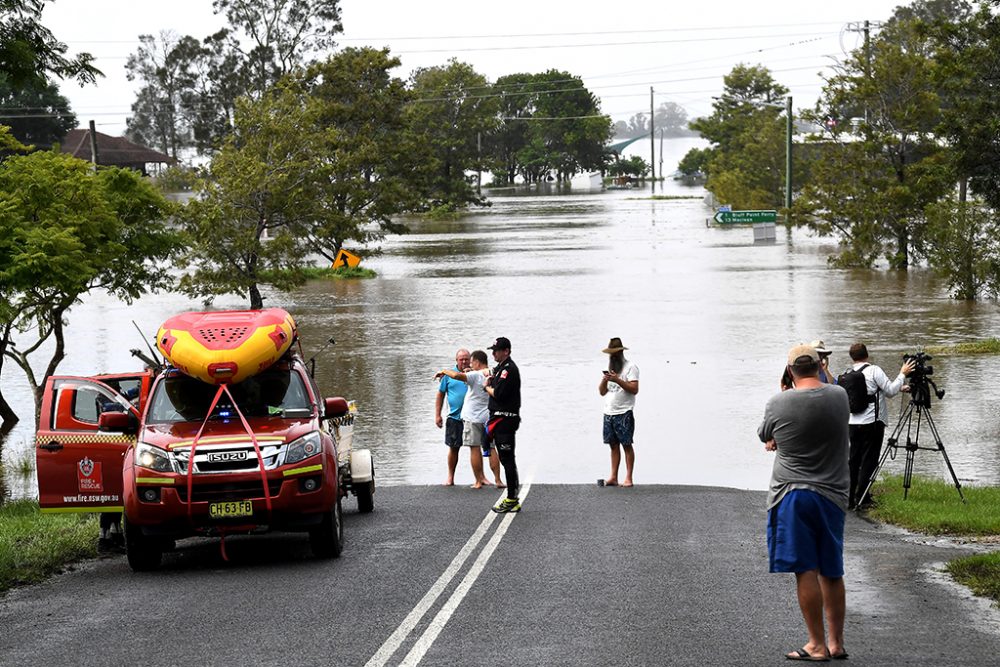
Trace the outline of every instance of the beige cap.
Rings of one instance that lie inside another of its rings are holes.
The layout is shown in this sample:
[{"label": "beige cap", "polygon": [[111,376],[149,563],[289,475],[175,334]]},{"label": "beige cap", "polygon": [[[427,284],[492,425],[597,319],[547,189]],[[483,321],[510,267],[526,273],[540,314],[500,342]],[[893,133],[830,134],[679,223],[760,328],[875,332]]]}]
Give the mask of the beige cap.
[{"label": "beige cap", "polygon": [[818,362],[819,360],[819,354],[814,346],[801,344],[791,348],[788,354],[788,365],[795,365],[797,361],[804,357],[808,357],[809,361]]}]

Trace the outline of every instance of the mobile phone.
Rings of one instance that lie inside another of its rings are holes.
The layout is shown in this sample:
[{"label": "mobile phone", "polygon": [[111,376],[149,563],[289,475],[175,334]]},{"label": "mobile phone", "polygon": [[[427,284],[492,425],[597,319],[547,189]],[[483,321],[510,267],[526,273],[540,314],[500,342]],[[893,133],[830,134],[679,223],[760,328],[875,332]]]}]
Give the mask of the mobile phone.
[{"label": "mobile phone", "polygon": [[602,370],[603,376],[604,374],[606,376],[610,374],[610,371],[606,370]]}]

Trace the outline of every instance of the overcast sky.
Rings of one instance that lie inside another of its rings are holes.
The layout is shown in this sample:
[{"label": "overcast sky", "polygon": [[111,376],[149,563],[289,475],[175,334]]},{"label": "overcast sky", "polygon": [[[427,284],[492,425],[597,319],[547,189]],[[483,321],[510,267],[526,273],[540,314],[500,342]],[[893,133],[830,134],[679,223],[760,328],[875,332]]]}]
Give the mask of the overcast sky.
[{"label": "overcast sky", "polygon": [[[795,108],[813,106],[822,86],[822,74],[831,64],[862,43],[862,34],[851,29],[864,21],[879,22],[888,19],[899,0],[842,0],[832,3],[807,3],[779,0],[756,4],[745,0],[705,0],[683,3],[643,0],[601,4],[578,1],[511,0],[491,4],[437,0],[401,1],[341,0],[344,32],[338,40],[340,46],[387,46],[403,61],[398,75],[405,79],[414,68],[443,65],[452,57],[468,63],[491,80],[515,72],[539,72],[554,68],[581,76],[588,88],[601,99],[602,111],[621,121],[649,108],[651,86],[656,106],[668,100],[684,106],[692,118],[710,113],[712,97],[722,92],[722,76],[740,62],[768,66],[777,80],[790,89]],[[83,127],[93,119],[102,133],[122,135],[136,86],[125,78],[125,60],[138,46],[138,35],[169,30],[201,39],[225,24],[212,10],[212,0],[58,0],[48,4],[42,20],[73,52],[90,51],[106,77],[83,89],[71,81],[60,85]]]}]

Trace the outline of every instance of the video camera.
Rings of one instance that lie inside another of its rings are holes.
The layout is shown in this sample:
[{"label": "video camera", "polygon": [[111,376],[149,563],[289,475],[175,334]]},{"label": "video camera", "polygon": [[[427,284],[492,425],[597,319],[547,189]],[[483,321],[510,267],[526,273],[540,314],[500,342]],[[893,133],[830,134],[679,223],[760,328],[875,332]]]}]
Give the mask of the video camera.
[{"label": "video camera", "polygon": [[928,363],[933,357],[925,352],[917,352],[903,355],[904,362],[911,361],[915,364],[914,370],[908,375],[908,381],[912,402],[921,407],[930,408],[931,386],[934,392],[939,401],[945,397],[945,389],[939,389],[930,377],[934,371],[933,366]]}]

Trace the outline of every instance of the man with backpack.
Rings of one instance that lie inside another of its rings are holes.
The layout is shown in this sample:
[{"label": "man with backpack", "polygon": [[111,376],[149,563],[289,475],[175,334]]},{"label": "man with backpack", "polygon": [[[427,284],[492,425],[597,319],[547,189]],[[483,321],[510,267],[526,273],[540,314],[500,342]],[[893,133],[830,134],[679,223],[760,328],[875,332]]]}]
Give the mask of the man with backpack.
[{"label": "man with backpack", "polygon": [[850,445],[849,469],[850,475],[849,508],[854,509],[866,506],[870,501],[869,497],[861,498],[876,469],[888,418],[886,399],[908,390],[904,385],[905,377],[911,373],[915,366],[912,360],[906,361],[895,379],[891,381],[880,367],[869,362],[869,354],[865,343],[854,343],[848,351],[853,363],[852,368],[839,376],[836,382],[847,391],[851,414],[849,419]]}]

